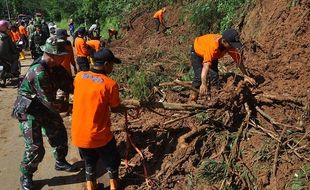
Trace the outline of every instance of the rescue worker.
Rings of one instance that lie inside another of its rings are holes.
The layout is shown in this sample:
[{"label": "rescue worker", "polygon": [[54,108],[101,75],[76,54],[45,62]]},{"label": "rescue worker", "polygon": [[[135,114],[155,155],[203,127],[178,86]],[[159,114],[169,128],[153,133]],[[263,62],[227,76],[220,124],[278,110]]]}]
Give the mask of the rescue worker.
[{"label": "rescue worker", "polygon": [[66,53],[63,40],[52,37],[46,41],[45,45],[40,47],[44,53],[41,59],[36,60],[30,67],[18,91],[18,96],[15,102],[12,114],[12,116],[19,120],[19,126],[25,142],[25,150],[23,158],[21,162],[20,169],[22,175],[20,179],[22,190],[33,190],[35,189],[32,178],[44,156],[45,152],[43,144],[42,130],[45,130],[48,141],[53,149],[53,153],[56,160],[55,166],[55,170],[62,171],[73,172],[78,171],[76,167],[68,163],[65,158],[68,152],[68,139],[66,129],[60,116],[57,110],[62,106],[55,101],[55,96],[56,90],[60,88],[69,92],[73,92],[73,79],[60,64],[62,61]]},{"label": "rescue worker", "polygon": [[100,38],[100,36],[96,37],[94,37],[90,40],[86,41],[86,44],[93,50],[95,51],[93,52],[97,52],[103,47],[105,47],[105,43],[103,39],[102,41]]},{"label": "rescue worker", "polygon": [[25,22],[23,21],[21,21],[19,28],[19,32],[21,36],[21,40],[22,40],[24,44],[24,48],[28,48],[29,47],[28,38],[28,34],[27,30],[25,26]]},{"label": "rescue worker", "polygon": [[88,71],[90,67],[89,64],[89,62],[87,58],[90,54],[88,46],[84,37],[86,36],[86,31],[85,27],[82,27],[78,29],[78,35],[75,40],[75,47],[77,59],[76,61],[79,67],[79,70],[82,71]]},{"label": "rescue worker", "polygon": [[23,51],[22,50],[23,46],[23,42],[19,31],[17,25],[12,25],[11,30],[11,37],[14,43],[15,43],[19,50],[19,58],[20,60],[24,60],[25,59],[25,55]]},{"label": "rescue worker", "polygon": [[[63,66],[72,78],[71,64],[74,70],[74,74],[78,73],[77,72],[77,70],[75,62],[73,48],[71,42],[68,40],[66,39],[70,36],[66,33],[68,32],[64,29],[57,29],[56,32],[56,37],[65,41],[65,48],[68,53],[67,55],[63,55],[65,56],[61,64],[61,66]],[[63,90],[59,89],[57,92],[57,94],[56,99],[61,100],[62,100],[65,102],[69,103],[69,94],[64,92]],[[68,112],[67,113],[68,115]]]},{"label": "rescue worker", "polygon": [[[199,90],[201,96],[208,95],[212,82],[218,82],[218,59],[222,57],[227,53],[231,56],[243,74],[244,76],[244,80],[251,84],[255,84],[255,80],[249,76],[244,66],[239,53],[237,49],[241,48],[242,46],[239,33],[233,29],[226,29],[222,35],[218,34],[208,34],[195,38],[193,46],[191,52],[191,61],[195,76],[194,77],[192,84],[193,87]],[[198,93],[192,91],[190,98],[190,102],[196,102],[198,98]]]},{"label": "rescue worker", "polygon": [[117,40],[118,31],[116,29],[112,28],[110,29],[108,29],[108,36],[109,34],[108,42],[112,42],[111,41],[114,35],[115,40],[116,38]]},{"label": "rescue worker", "polygon": [[155,21],[156,28],[156,32],[158,32],[160,27],[160,25],[164,25],[162,26],[166,28],[164,17],[164,13],[166,12],[166,8],[165,7],[161,9],[156,12],[155,13],[153,16],[153,17]]},{"label": "rescue worker", "polygon": [[91,65],[94,65],[94,62],[93,57],[94,53],[99,51],[102,47],[105,47],[105,42],[102,40],[100,40],[100,36],[96,37],[94,37],[90,40],[86,41],[87,46],[88,44],[90,54],[88,58],[89,58],[89,61]]},{"label": "rescue worker", "polygon": [[30,42],[30,49],[32,57],[35,60],[42,56],[43,55],[43,51],[41,50],[41,46],[45,44],[44,38],[45,40],[45,38],[41,30],[41,25],[37,24],[35,26],[35,31],[32,36]]},{"label": "rescue worker", "polygon": [[117,64],[122,62],[117,58],[113,54],[108,48],[104,48],[94,54],[95,64],[93,68],[89,71],[84,72],[80,72],[76,75],[74,83],[74,96],[72,122],[72,143],[79,148],[79,151],[85,162],[85,172],[87,190],[93,190],[97,189],[96,174],[96,163],[98,159],[102,159],[110,178],[110,189],[117,189],[118,173],[120,162],[120,156],[116,146],[116,141],[110,129],[111,128],[110,111],[115,112],[120,112],[123,110],[120,105],[120,97],[117,82],[107,76],[113,71],[113,63]]},{"label": "rescue worker", "polygon": [[18,73],[17,68],[14,68],[14,65],[18,64],[19,52],[9,35],[9,22],[5,20],[0,20],[0,61],[1,65],[5,68],[2,69],[7,73],[11,73],[10,72],[15,74],[17,71]]}]

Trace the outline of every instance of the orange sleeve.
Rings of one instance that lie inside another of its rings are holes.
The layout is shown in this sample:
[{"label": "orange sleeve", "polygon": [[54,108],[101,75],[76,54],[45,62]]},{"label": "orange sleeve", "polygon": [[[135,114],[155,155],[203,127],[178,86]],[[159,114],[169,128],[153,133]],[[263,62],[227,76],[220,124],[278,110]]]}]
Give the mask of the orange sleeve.
[{"label": "orange sleeve", "polygon": [[19,33],[22,35],[28,36],[27,32],[25,28],[26,27],[20,26],[19,29]]},{"label": "orange sleeve", "polygon": [[154,14],[153,18],[158,19],[159,19],[161,23],[163,20],[163,13],[162,9],[158,11]]},{"label": "orange sleeve", "polygon": [[239,64],[241,60],[241,56],[237,49],[234,48],[230,50],[229,49],[228,53],[233,59],[237,64]]},{"label": "orange sleeve", "polygon": [[213,54],[214,50],[213,52],[210,48],[206,47],[205,48],[203,59],[204,64],[206,62],[208,62],[213,63],[211,62],[215,59],[214,52]]},{"label": "orange sleeve", "polygon": [[119,89],[117,83],[113,83],[115,84],[111,87],[110,92],[110,103],[109,101],[110,107],[116,107],[120,105]]},{"label": "orange sleeve", "polygon": [[84,39],[77,37],[79,38],[76,38],[75,44],[76,52],[77,56],[81,57],[85,57],[89,55],[89,52],[87,48],[87,45]]}]

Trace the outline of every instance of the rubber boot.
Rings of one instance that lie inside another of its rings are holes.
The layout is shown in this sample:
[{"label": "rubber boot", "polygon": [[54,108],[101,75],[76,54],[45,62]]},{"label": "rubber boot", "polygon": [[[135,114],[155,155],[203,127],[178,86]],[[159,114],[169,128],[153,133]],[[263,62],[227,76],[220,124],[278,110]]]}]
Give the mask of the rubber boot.
[{"label": "rubber boot", "polygon": [[198,98],[198,93],[194,91],[191,91],[190,94],[189,98],[188,103],[195,103],[196,105]]},{"label": "rubber boot", "polygon": [[20,53],[19,59],[21,60],[25,60],[25,54],[22,50]]},{"label": "rubber boot", "polygon": [[117,179],[110,179],[110,190],[116,190],[118,186]]},{"label": "rubber boot", "polygon": [[22,188],[20,189],[25,190],[34,190],[34,186],[32,178],[32,175],[28,176],[23,175],[23,176],[20,177],[20,183]]}]

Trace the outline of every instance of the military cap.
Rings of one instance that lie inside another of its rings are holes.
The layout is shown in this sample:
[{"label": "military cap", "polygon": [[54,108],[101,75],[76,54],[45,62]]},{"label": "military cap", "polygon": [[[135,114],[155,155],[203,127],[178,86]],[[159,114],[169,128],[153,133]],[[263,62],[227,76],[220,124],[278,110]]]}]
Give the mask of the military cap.
[{"label": "military cap", "polygon": [[42,46],[40,46],[41,50],[46,53],[56,55],[66,55],[67,53],[67,51],[65,49],[65,41],[54,36],[47,39],[45,44]]}]

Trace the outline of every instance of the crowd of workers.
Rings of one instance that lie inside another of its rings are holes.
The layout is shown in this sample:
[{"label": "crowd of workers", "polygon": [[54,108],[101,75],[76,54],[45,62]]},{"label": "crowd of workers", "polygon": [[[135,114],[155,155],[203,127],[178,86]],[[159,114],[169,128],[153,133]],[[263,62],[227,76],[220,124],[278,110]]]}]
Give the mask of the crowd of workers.
[{"label": "crowd of workers", "polygon": [[[120,163],[120,156],[116,147],[116,142],[110,129],[111,125],[110,112],[124,112],[121,104],[117,82],[107,76],[113,71],[113,65],[121,63],[120,59],[116,58],[111,51],[105,47],[104,41],[100,40],[100,26],[97,20],[87,31],[85,27],[80,27],[74,40],[74,48],[68,38],[67,29],[58,29],[52,36],[43,26],[45,21],[30,21],[27,27],[21,21],[19,26],[14,25],[10,26],[9,22],[1,20],[0,24],[0,61],[4,57],[1,53],[3,45],[3,39],[11,38],[11,46],[22,41],[26,50],[28,41],[33,61],[18,90],[18,95],[11,115],[19,120],[19,126],[25,140],[25,152],[20,167],[22,174],[20,181],[23,190],[29,190],[34,189],[33,176],[43,158],[45,152],[42,137],[43,131],[54,151],[55,163],[55,170],[74,172],[79,169],[65,160],[68,150],[68,138],[66,130],[59,112],[63,104],[68,103],[69,92],[73,94],[72,128],[71,126],[72,144],[78,147],[81,156],[85,163],[85,171],[87,190],[97,189],[96,163],[98,159],[103,159],[110,178],[110,189],[118,189],[118,170]],[[221,34],[208,34],[195,38],[191,51],[191,61],[194,72],[193,87],[198,88],[201,96],[207,95],[213,81],[218,81],[218,59],[222,57],[227,53],[231,56],[244,75],[244,79],[253,85],[256,81],[249,76],[240,58],[238,50],[242,45],[239,38],[239,33],[233,29],[227,29]],[[153,17],[156,24],[156,31],[158,31],[161,23],[165,28],[164,15],[167,8],[163,8],[155,13]],[[113,37],[117,38],[118,32],[114,29],[109,29],[109,40]],[[190,96],[191,101],[196,102],[199,94],[194,91]],[[70,34],[74,36],[74,24],[70,19],[69,28]],[[20,59],[24,59],[24,54],[20,53]],[[57,97],[64,97],[61,102]],[[73,80],[72,66],[75,76]]]}]

